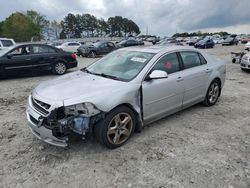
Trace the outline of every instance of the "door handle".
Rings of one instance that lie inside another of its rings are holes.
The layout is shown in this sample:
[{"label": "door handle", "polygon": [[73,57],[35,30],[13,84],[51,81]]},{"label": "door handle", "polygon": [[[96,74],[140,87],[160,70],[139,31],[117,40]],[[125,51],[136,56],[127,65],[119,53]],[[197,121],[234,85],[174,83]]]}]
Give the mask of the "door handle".
[{"label": "door handle", "polygon": [[184,77],[179,77],[175,80],[178,82],[185,80],[182,78]]},{"label": "door handle", "polygon": [[213,70],[209,69],[206,69],[205,72],[207,73],[209,73]]},{"label": "door handle", "polygon": [[24,60],[29,61],[32,60],[28,58]]}]

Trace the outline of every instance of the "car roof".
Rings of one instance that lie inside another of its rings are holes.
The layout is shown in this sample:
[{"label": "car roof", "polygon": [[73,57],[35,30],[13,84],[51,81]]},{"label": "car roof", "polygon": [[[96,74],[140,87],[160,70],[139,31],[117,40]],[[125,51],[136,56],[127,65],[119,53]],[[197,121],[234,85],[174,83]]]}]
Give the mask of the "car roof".
[{"label": "car roof", "polygon": [[13,49],[20,46],[27,45],[42,45],[49,46],[53,48],[56,48],[52,46],[47,44],[40,43],[36,43],[30,42],[31,43],[26,42],[25,43],[21,43],[15,44],[9,47],[9,49]]},{"label": "car roof", "polygon": [[186,50],[199,51],[191,47],[185,46],[174,45],[162,46],[154,45],[156,46],[152,46],[136,47],[130,47],[122,48],[122,50],[133,51],[137,51],[151,53],[156,53],[172,51],[179,50],[184,51],[182,50]]}]

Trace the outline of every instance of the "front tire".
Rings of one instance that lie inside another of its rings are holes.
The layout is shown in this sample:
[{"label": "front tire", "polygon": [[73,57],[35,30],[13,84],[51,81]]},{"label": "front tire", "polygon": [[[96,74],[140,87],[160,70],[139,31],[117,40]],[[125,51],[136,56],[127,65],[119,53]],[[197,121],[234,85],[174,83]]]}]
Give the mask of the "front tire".
[{"label": "front tire", "polygon": [[135,115],[133,111],[129,108],[125,106],[121,106],[121,107],[116,108],[107,114],[107,115],[104,120],[95,125],[94,130],[96,139],[103,145],[108,148],[113,149],[118,147],[122,145],[130,138],[134,131],[136,122],[135,119]]},{"label": "front tire", "polygon": [[220,96],[221,90],[221,86],[218,80],[214,80],[210,85],[207,91],[207,93],[204,101],[203,102],[204,105],[207,106],[213,106],[218,100]]},{"label": "front tire", "polygon": [[65,74],[67,70],[67,68],[65,64],[66,63],[61,62],[57,62],[53,67],[52,71],[54,74],[61,75]]}]

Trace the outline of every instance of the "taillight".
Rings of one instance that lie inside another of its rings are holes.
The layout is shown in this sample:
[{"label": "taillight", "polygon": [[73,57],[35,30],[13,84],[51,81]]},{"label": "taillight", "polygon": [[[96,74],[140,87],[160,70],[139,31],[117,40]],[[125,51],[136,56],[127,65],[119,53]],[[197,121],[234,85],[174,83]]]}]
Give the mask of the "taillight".
[{"label": "taillight", "polygon": [[76,54],[72,53],[74,54],[71,54],[71,57],[74,59],[76,59]]}]

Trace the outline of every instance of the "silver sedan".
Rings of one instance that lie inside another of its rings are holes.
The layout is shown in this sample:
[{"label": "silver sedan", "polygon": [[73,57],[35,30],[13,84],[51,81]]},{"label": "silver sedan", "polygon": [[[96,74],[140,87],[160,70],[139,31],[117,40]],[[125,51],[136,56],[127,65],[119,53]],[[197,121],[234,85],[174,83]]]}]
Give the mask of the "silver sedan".
[{"label": "silver sedan", "polygon": [[202,102],[207,106],[211,106],[215,104],[220,96],[225,79],[226,69],[225,63],[219,59],[203,52],[192,48],[176,46],[162,47],[164,46],[152,46],[154,47],[132,48],[124,48],[116,51],[102,58],[91,65],[81,70],[62,76],[50,81],[43,82],[34,89],[28,100],[27,115],[29,126],[33,134],[38,138],[50,144],[57,146],[66,147],[69,142],[69,135],[74,132],[84,137],[87,135],[93,135],[100,143],[109,148],[115,148],[121,146],[130,138],[134,131],[141,131],[144,126],[152,122],[198,103]]}]

